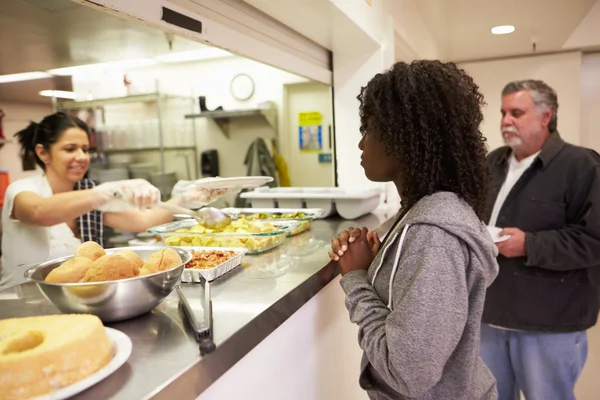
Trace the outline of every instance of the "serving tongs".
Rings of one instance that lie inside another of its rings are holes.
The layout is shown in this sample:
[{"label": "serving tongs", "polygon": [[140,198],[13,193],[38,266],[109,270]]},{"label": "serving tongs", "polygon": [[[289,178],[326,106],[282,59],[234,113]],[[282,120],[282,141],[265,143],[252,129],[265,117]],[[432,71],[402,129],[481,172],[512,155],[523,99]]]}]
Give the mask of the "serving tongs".
[{"label": "serving tongs", "polygon": [[180,301],[187,319],[194,332],[196,340],[199,344],[199,349],[202,356],[213,352],[216,348],[213,338],[213,324],[212,307],[210,283],[194,274],[190,274],[191,279],[190,283],[202,285],[204,295],[202,300],[203,318],[199,321],[184,292],[180,284],[175,287],[178,294]]}]

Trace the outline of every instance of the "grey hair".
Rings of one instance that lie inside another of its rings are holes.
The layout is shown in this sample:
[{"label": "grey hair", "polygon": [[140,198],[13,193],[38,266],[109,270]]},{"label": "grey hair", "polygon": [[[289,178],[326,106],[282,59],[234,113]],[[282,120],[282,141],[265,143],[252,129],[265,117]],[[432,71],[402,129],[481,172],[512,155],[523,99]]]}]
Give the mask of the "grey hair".
[{"label": "grey hair", "polygon": [[520,81],[514,81],[507,84],[502,91],[502,96],[524,90],[528,90],[533,101],[536,107],[552,108],[552,116],[548,126],[549,131],[552,132],[556,131],[557,127],[557,117],[558,103],[556,91],[544,82],[540,80],[522,80]]}]

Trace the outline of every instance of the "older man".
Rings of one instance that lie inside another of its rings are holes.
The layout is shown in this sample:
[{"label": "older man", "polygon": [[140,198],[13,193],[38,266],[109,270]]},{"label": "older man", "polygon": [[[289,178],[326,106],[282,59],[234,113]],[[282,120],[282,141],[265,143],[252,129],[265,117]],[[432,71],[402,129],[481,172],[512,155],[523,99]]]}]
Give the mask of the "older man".
[{"label": "older man", "polygon": [[585,363],[588,351],[586,330],[596,323],[599,311],[599,292],[593,281],[594,275],[600,272],[600,156],[592,150],[565,143],[557,132],[557,114],[558,104],[556,92],[542,81],[528,80],[509,83],[502,92],[501,130],[506,146],[490,152],[488,161],[492,175],[492,188],[488,204],[489,225],[504,228],[500,235],[509,239],[498,243],[500,273],[487,292],[482,329],[482,357],[498,380],[499,400],[517,399],[521,390],[527,400],[574,400],[574,386]]}]

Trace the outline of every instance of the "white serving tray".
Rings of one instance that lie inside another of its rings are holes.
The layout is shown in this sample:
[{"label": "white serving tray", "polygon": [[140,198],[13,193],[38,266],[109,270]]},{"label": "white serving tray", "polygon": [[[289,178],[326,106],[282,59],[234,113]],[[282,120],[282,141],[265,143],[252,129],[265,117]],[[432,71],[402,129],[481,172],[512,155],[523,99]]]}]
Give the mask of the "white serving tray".
[{"label": "white serving tray", "polygon": [[200,276],[207,281],[212,281],[238,267],[241,263],[244,256],[248,251],[246,248],[232,248],[210,247],[189,247],[185,246],[186,250],[201,252],[205,251],[209,252],[222,251],[233,251],[236,255],[225,262],[213,268],[207,269],[196,269],[188,268],[184,269],[181,279],[182,282],[192,282],[197,281]]},{"label": "white serving tray", "polygon": [[376,188],[356,190],[352,189],[317,187],[296,187],[276,188],[262,187],[239,195],[243,198],[247,198],[251,201],[252,207],[259,208],[319,208],[324,210],[324,219],[337,211],[342,218],[349,219],[355,219],[361,216],[372,212],[378,207],[381,197],[381,190]]}]

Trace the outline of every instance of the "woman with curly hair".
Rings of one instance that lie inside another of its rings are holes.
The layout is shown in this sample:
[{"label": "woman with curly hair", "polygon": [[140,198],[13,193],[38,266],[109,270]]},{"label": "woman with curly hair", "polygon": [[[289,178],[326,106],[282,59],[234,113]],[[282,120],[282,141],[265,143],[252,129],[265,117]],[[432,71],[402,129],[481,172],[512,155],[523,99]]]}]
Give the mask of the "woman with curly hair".
[{"label": "woman with curly hair", "polygon": [[352,322],[359,326],[359,344],[364,352],[359,383],[372,399],[497,399],[495,380],[479,356],[480,324],[486,289],[497,275],[496,248],[481,219],[488,188],[485,140],[479,129],[482,118],[483,98],[472,78],[453,64],[436,61],[417,61],[410,64],[399,62],[387,71],[374,77],[358,96],[360,102],[362,166],[371,181],[395,183],[401,199],[401,208],[398,218],[382,244],[375,232],[356,228],[343,232],[332,240],[331,259],[338,263],[342,274],[341,284],[346,294],[346,304]]}]

